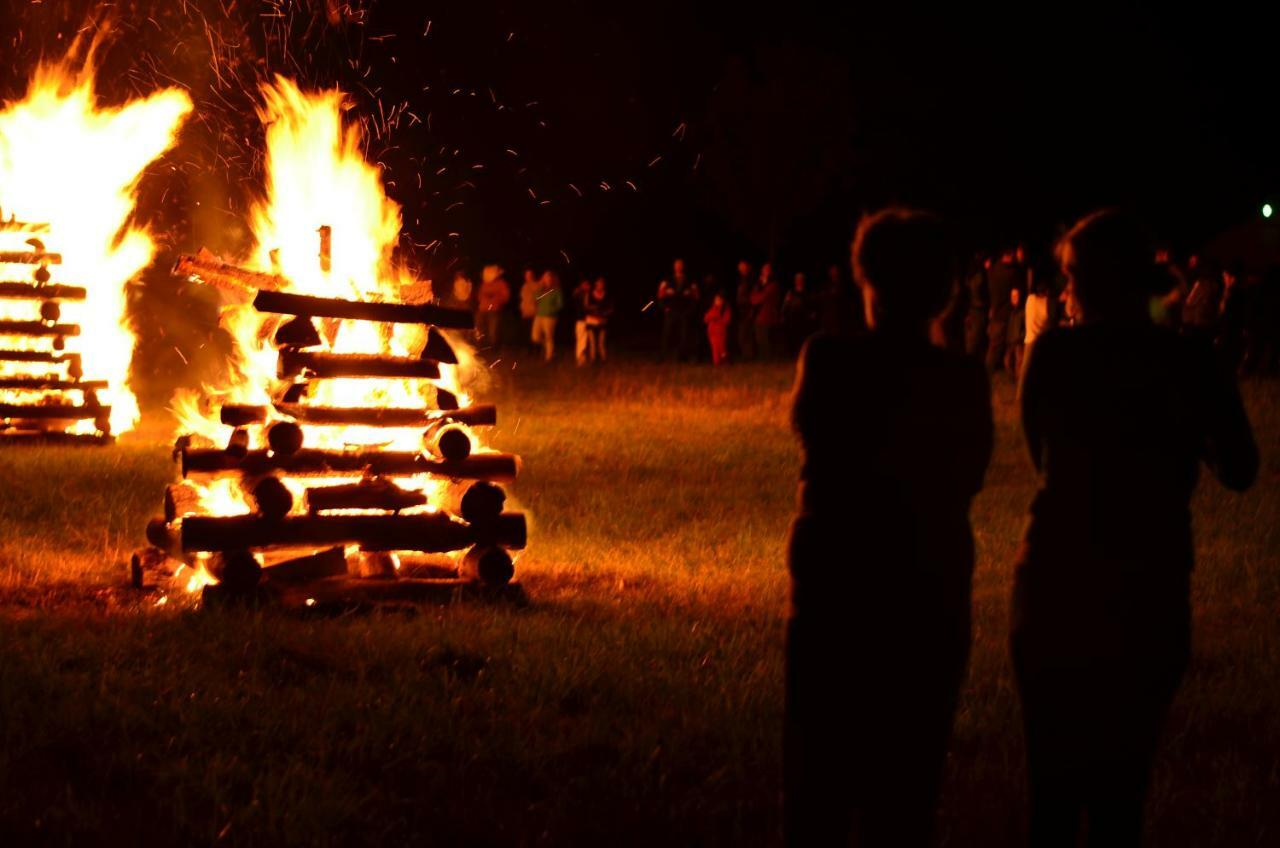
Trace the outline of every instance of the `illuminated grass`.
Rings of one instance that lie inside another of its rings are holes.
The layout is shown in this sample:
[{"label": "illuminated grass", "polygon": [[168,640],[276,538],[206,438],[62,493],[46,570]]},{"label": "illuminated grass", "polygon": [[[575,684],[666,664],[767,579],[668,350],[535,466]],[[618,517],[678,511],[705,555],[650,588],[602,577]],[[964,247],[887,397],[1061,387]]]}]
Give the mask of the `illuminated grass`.
[{"label": "illuminated grass", "polygon": [[[787,368],[685,369],[622,364],[590,373],[522,367],[498,373],[491,391],[503,417],[494,443],[527,458],[515,495],[534,517],[533,545],[516,566],[535,603],[528,611],[472,607],[314,622],[268,614],[194,615],[103,588],[124,581],[119,565],[136,545],[171,473],[167,445],[0,453],[0,842],[304,844],[768,844],[777,842],[783,630],[787,587],[783,546],[793,504],[797,454],[786,426]],[[1197,498],[1196,660],[1174,710],[1155,782],[1151,812],[1154,844],[1270,844],[1280,837],[1275,751],[1280,749],[1280,576],[1275,529],[1280,522],[1280,399],[1275,385],[1249,387],[1267,465],[1257,491],[1239,500],[1206,482]],[[1007,385],[999,390],[1000,448],[974,513],[980,557],[975,582],[975,649],[949,769],[940,836],[950,845],[1019,844],[1023,801],[1019,717],[1005,650],[1009,566],[1033,484],[1018,445]]]}]

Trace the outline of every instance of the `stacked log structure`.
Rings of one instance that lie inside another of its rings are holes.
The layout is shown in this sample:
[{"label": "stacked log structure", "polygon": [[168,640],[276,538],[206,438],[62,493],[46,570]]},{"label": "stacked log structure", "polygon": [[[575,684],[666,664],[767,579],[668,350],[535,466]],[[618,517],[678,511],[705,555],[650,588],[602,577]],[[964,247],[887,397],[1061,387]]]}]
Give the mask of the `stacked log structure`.
[{"label": "stacked log structure", "polygon": [[47,442],[71,444],[105,444],[111,440],[111,407],[101,402],[98,394],[108,388],[106,381],[85,379],[81,353],[69,351],[67,341],[80,335],[81,326],[65,318],[69,304],[83,305],[89,292],[83,287],[54,281],[55,271],[62,262],[62,255],[45,247],[51,237],[49,225],[10,220],[0,221],[0,385],[0,442]]},{"label": "stacked log structure", "polygon": [[[444,367],[459,364],[453,345],[441,330],[470,327],[471,314],[431,304],[375,302],[308,296],[278,290],[288,282],[279,276],[237,268],[204,253],[180,258],[174,273],[212,283],[264,315],[280,316],[272,338],[279,365],[270,404],[221,404],[216,417],[232,432],[226,444],[200,444],[198,437],[180,437],[173,452],[181,480],[166,489],[163,515],[153,520],[146,533],[151,546],[136,553],[130,568],[135,585],[143,586],[152,574],[206,574],[205,604],[248,599],[288,605],[414,603],[476,594],[487,597],[520,597],[511,553],[525,548],[527,532],[524,514],[505,511],[506,494],[501,485],[515,478],[520,464],[515,456],[483,450],[475,442],[476,428],[495,425],[498,413],[492,405],[462,404],[454,393],[435,383]],[[317,319],[424,325],[424,342],[417,357],[326,351],[324,326]],[[330,380],[406,380],[421,405],[373,406],[326,406],[313,401],[319,386]],[[415,428],[421,441],[408,451],[402,441],[355,445],[309,444],[321,428]],[[236,512],[211,507],[211,490],[234,486],[248,510]]]}]

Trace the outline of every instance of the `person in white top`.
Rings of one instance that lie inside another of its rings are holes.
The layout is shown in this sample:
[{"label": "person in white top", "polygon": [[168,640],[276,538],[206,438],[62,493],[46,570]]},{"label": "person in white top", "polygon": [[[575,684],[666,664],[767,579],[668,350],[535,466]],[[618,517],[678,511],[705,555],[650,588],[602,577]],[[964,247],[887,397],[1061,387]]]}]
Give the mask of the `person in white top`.
[{"label": "person in white top", "polygon": [[1044,332],[1050,327],[1050,295],[1043,285],[1038,283],[1027,296],[1025,310],[1025,346],[1028,350],[1032,343]]}]

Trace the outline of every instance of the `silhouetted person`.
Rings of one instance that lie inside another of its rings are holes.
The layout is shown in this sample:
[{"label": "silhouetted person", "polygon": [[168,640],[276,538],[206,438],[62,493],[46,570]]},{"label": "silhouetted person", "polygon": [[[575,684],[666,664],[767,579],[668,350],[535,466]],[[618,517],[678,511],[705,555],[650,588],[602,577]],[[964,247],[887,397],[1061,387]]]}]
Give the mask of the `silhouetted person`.
[{"label": "silhouetted person", "polygon": [[987,272],[989,310],[988,315],[986,361],[989,372],[994,373],[1002,368],[1005,362],[1007,332],[1009,316],[1012,308],[1010,291],[1019,286],[1026,276],[1025,267],[1019,264],[1014,250],[1008,250],[997,261],[993,261]]},{"label": "silhouetted person", "polygon": [[797,355],[805,340],[817,330],[819,319],[819,307],[818,300],[809,289],[806,276],[802,271],[794,274],[792,287],[784,294],[782,305],[782,324],[788,355],[793,357]]},{"label": "silhouetted person", "polygon": [[965,283],[968,294],[967,302],[968,308],[965,318],[965,349],[968,354],[985,361],[987,349],[987,330],[989,299],[989,290],[987,276],[991,260],[979,254],[975,256]]},{"label": "silhouetted person", "polygon": [[789,845],[845,845],[855,831],[865,845],[915,846],[928,843],[953,716],[968,656],[973,542],[968,515],[971,498],[980,489],[993,442],[988,378],[980,361],[929,344],[929,320],[946,306],[952,282],[946,235],[940,221],[924,213],[892,208],[861,221],[853,248],[855,276],[862,290],[870,332],[859,336],[814,336],[801,354],[792,418],[804,450],[797,514],[791,536],[792,615],[789,623],[785,752],[785,829]]},{"label": "silhouetted person", "polygon": [[1153,255],[1140,227],[1119,213],[1103,211],[1082,219],[1064,238],[1059,255],[1079,320],[1078,326],[1046,330],[1030,350],[1022,387],[1022,421],[1032,460],[1041,477],[1015,578],[1011,638],[1027,741],[1033,846],[1073,846],[1085,818],[1090,845],[1139,845],[1143,804],[1160,727],[1188,660],[1190,628],[1189,581],[1193,558],[1189,502],[1202,460],[1229,489],[1244,490],[1254,481],[1258,462],[1256,447],[1233,378],[1219,367],[1206,340],[1180,336],[1151,322],[1148,302],[1156,286]]},{"label": "silhouetted person", "polygon": [[660,349],[660,359],[665,361],[671,358],[682,360],[691,354],[691,317],[697,309],[699,294],[696,282],[686,274],[684,259],[677,258],[673,262],[672,276],[659,282],[657,301],[662,311],[662,325]]},{"label": "silhouetted person", "polygon": [[745,260],[740,260],[737,266],[737,276],[734,292],[736,310],[733,315],[738,345],[738,355],[741,360],[753,359],[755,354],[754,337],[754,308],[751,302],[751,296],[755,283],[752,266]]}]

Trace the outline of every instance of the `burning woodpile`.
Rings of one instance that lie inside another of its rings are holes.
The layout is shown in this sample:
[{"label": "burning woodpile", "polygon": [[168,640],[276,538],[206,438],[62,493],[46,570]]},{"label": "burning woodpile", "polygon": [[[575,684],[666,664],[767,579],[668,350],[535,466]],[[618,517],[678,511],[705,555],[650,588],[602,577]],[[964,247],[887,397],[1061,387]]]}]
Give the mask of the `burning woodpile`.
[{"label": "burning woodpile", "polygon": [[[62,264],[61,254],[46,250],[45,240],[49,238],[50,225],[9,220],[0,223],[0,267],[5,268],[0,286],[0,300],[25,307],[31,314],[18,316],[12,307],[3,310],[6,317],[0,320],[0,336],[8,340],[10,349],[0,349],[0,437],[5,441],[42,441],[101,444],[111,439],[111,406],[103,404],[98,394],[108,388],[107,380],[85,380],[81,354],[67,350],[67,339],[80,336],[81,325],[63,321],[64,303],[84,304],[88,293],[84,287],[53,282],[51,267]],[[91,432],[78,426],[82,421],[91,423]],[[20,239],[21,248],[10,243]]]},{"label": "burning woodpile", "polygon": [[151,258],[154,248],[148,232],[132,223],[137,185],[144,168],[172,144],[178,127],[191,105],[187,95],[173,88],[111,108],[97,103],[90,63],[74,69],[70,57],[63,64],[38,67],[24,99],[6,104],[0,112],[0,204],[8,218],[0,221],[0,442],[104,443],[133,427],[139,418],[136,400],[127,383],[134,342],[127,315],[125,286]]},{"label": "burning woodpile", "polygon": [[218,289],[225,301],[222,324],[234,343],[225,383],[174,404],[183,429],[173,452],[181,479],[165,492],[164,513],[147,528],[150,547],[136,553],[131,566],[135,586],[157,574],[175,578],[209,602],[248,600],[292,606],[357,605],[452,599],[460,595],[518,596],[512,553],[526,547],[525,515],[507,511],[504,485],[518,474],[518,458],[484,448],[480,434],[498,422],[494,406],[473,403],[461,380],[470,352],[452,332],[472,327],[472,313],[438,306],[426,285],[389,260],[399,225],[399,209],[384,196],[378,174],[359,154],[355,129],[342,127],[338,93],[304,94],[285,80],[265,89],[270,195],[256,217],[257,268],[228,263],[208,252],[178,258],[173,273]]}]

